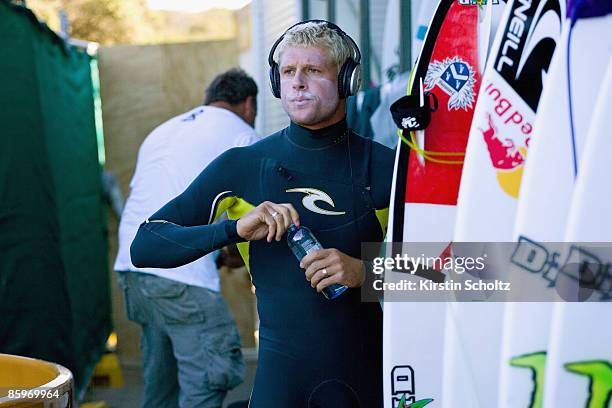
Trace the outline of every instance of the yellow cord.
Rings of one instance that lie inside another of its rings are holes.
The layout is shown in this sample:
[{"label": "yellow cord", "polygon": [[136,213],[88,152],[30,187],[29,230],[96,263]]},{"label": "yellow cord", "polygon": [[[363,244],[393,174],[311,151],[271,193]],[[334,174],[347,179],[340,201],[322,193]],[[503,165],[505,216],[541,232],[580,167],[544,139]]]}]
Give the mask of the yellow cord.
[{"label": "yellow cord", "polygon": [[[410,132],[411,137],[409,141],[402,133],[401,129],[397,129],[397,133],[400,139],[405,143],[413,150],[424,157],[426,160],[441,164],[446,164],[459,165],[463,164],[464,160],[447,160],[435,158],[431,156],[458,156],[465,157],[465,152],[444,152],[428,151],[419,147],[415,137],[414,132]],[[411,93],[411,88],[416,68],[416,64],[413,68],[409,79],[407,93],[408,97]]]},{"label": "yellow cord", "polygon": [[415,138],[414,132],[410,132],[411,140],[409,140],[402,134],[401,130],[398,129],[397,133],[401,140],[409,146],[413,150],[424,157],[426,160],[437,163],[442,164],[449,164],[458,165],[463,164],[464,160],[450,160],[438,159],[431,156],[465,156],[465,153],[461,152],[444,152],[428,151],[421,148],[418,145]]}]

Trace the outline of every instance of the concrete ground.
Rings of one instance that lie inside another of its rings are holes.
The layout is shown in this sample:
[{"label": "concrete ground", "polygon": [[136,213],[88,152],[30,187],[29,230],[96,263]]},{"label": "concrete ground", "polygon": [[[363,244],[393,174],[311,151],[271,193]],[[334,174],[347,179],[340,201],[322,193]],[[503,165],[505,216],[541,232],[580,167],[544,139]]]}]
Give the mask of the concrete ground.
[{"label": "concrete ground", "polygon": [[[114,388],[103,386],[90,386],[83,402],[105,401],[107,408],[140,408],[143,389],[142,367],[139,365],[129,365],[127,366],[122,366],[122,370],[124,385],[122,388]],[[224,403],[224,408],[232,403],[243,400],[248,400],[250,395],[254,379],[257,362],[257,355],[255,349],[243,349],[247,366],[247,370],[245,380],[241,385],[229,392]]]}]

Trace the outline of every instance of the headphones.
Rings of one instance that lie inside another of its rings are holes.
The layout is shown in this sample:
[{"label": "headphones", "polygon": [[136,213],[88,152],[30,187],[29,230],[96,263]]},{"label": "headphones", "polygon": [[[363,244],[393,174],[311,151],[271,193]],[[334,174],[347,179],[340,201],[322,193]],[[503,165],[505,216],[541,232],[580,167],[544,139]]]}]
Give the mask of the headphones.
[{"label": "headphones", "polygon": [[270,67],[269,72],[270,82],[272,93],[276,98],[280,98],[281,93],[279,65],[274,61],[273,57],[277,47],[284,38],[288,31],[297,26],[308,23],[323,23],[330,29],[334,31],[349,42],[354,51],[354,55],[346,60],[339,71],[338,78],[338,93],[340,98],[344,99],[349,96],[356,94],[359,89],[361,81],[361,54],[357,45],[352,38],[336,25],[325,20],[314,19],[300,22],[290,27],[276,40],[271,49],[269,54],[268,61]]}]

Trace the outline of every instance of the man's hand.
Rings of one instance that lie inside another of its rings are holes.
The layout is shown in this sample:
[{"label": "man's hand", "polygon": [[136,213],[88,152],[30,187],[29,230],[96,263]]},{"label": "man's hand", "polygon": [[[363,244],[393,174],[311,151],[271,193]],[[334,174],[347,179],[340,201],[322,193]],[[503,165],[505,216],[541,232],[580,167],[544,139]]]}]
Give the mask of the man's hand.
[{"label": "man's hand", "polygon": [[269,201],[265,201],[250,211],[237,221],[237,232],[240,237],[248,241],[253,241],[262,239],[266,237],[268,243],[273,240],[280,241],[283,235],[292,222],[299,227],[299,216],[294,207],[290,204],[277,204]]},{"label": "man's hand", "polygon": [[305,274],[306,278],[319,293],[326,287],[332,284],[337,283],[350,287],[358,287],[362,285],[365,279],[365,269],[361,260],[351,257],[336,249],[323,249],[311,252],[302,259],[300,266],[306,269]]}]

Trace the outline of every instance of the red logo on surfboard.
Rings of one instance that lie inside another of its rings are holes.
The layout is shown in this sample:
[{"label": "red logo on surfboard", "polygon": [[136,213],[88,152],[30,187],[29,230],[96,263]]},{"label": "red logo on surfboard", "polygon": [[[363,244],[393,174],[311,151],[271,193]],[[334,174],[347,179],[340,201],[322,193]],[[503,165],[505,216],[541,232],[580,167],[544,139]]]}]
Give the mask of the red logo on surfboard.
[{"label": "red logo on surfboard", "polygon": [[517,199],[523,170],[523,167],[526,157],[527,146],[517,146],[515,141],[510,138],[505,138],[499,134],[498,130],[493,121],[491,114],[487,113],[488,125],[487,129],[480,129],[487,147],[493,167],[495,168],[498,181],[503,191]]},{"label": "red logo on surfboard", "polygon": [[512,139],[502,139],[497,135],[498,131],[492,120],[491,115],[487,113],[488,119],[488,128],[482,131],[494,168],[502,170],[511,170],[523,165],[525,158],[522,152],[517,147]]},{"label": "red logo on surfboard", "polygon": [[530,122],[533,114],[528,107],[522,106],[515,93],[510,89],[495,85],[492,81],[486,85],[483,95],[487,100],[489,107],[485,112],[487,123],[479,127],[485,141],[498,182],[504,192],[514,198],[518,198],[521,178],[533,127]]}]

